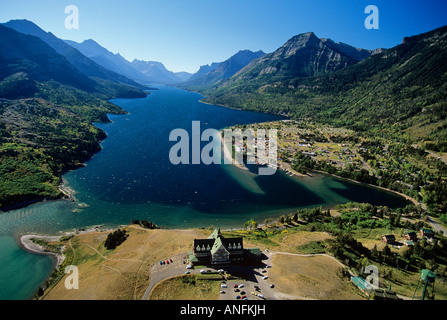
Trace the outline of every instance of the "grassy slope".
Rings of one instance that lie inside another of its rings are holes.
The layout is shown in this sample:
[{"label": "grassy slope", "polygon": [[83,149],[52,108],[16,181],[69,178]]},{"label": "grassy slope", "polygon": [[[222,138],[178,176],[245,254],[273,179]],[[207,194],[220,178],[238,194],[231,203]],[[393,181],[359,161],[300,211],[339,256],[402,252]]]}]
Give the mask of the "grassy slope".
[{"label": "grassy slope", "polygon": [[201,238],[208,235],[200,230],[149,230],[134,226],[128,227],[129,235],[125,242],[113,250],[106,250],[103,244],[109,232],[98,232],[79,235],[65,243],[67,247],[66,251],[68,263],[78,266],[80,279],[80,290],[66,290],[64,284],[64,278],[44,296],[44,299],[53,300],[76,300],[80,299],[117,300],[140,300],[149,283],[149,273],[151,266],[159,261],[175,255],[175,254],[189,251],[194,238]]}]

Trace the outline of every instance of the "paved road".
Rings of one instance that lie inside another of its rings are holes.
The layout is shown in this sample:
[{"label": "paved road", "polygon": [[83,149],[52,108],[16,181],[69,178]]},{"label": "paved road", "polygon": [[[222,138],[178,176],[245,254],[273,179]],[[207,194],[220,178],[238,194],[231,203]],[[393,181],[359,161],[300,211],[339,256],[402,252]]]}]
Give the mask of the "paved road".
[{"label": "paved road", "polygon": [[[249,300],[263,300],[250,293],[256,291],[253,286],[257,285],[260,289],[259,293],[262,293],[266,299],[278,299],[274,291],[274,289],[270,288],[270,284],[267,280],[263,280],[263,277],[268,274],[262,272],[262,270],[269,270],[263,267],[239,266],[230,266],[223,269],[230,273],[241,273],[247,276],[247,280],[242,281],[230,280],[226,281],[227,288],[221,288],[226,294],[220,294],[219,300],[233,300],[238,295],[234,291],[233,285],[238,284],[243,284],[246,295]],[[151,267],[150,278],[150,282],[148,287],[143,295],[142,300],[148,300],[151,292],[156,285],[160,282],[167,279],[185,274],[186,271],[190,271],[193,274],[199,274],[201,269],[194,269],[186,270],[187,265],[183,263],[186,254],[182,253],[172,257],[173,262],[168,264],[160,265],[159,263],[155,264]],[[270,259],[264,261],[265,264],[269,264]],[[207,267],[206,270],[218,271]]]},{"label": "paved road", "polygon": [[[279,299],[274,288],[270,288],[270,280],[268,279],[264,280],[263,277],[268,275],[269,268],[265,267],[270,264],[270,259],[268,256],[268,259],[264,260],[262,265],[258,267],[248,266],[231,266],[225,269],[227,271],[231,274],[244,274],[247,280],[231,280],[226,283],[228,288],[222,289],[226,294],[220,294],[219,300],[235,300],[237,295],[241,296],[241,291],[245,292],[245,296],[250,300],[277,300]],[[243,288],[239,288],[240,292],[235,292],[234,284],[245,286]],[[264,299],[251,294],[252,291],[263,295]],[[258,290],[254,289],[256,285],[259,289]]]},{"label": "paved road", "polygon": [[[161,281],[174,277],[185,274],[186,270],[186,264],[187,263],[183,264],[184,258],[187,255],[184,253],[177,255],[173,257],[166,258],[165,260],[172,259],[173,261],[172,263],[161,265],[158,262],[151,267],[150,277],[150,281],[149,285],[144,294],[142,300],[148,300],[150,293],[155,286],[157,284]],[[199,273],[199,270],[189,270],[193,273]]]},{"label": "paved road", "polygon": [[444,235],[447,235],[447,229],[434,220],[431,216],[427,216],[427,221],[432,227],[435,231],[442,231]]}]

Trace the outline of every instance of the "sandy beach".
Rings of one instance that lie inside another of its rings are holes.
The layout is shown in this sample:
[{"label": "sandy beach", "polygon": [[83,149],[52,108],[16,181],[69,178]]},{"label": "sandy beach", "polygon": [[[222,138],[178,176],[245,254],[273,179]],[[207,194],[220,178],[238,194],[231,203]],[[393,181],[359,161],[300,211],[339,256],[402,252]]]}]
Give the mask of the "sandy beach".
[{"label": "sandy beach", "polygon": [[58,241],[63,236],[49,236],[29,235],[24,235],[20,237],[20,243],[24,249],[30,252],[40,254],[53,255],[56,259],[56,264],[55,268],[62,264],[65,259],[65,257],[62,253],[58,253],[49,251],[42,246],[32,241],[32,239],[36,239],[43,240],[49,242],[53,242]]},{"label": "sandy beach", "polygon": [[56,262],[55,269],[60,266],[65,259],[65,256],[61,253],[65,250],[63,247],[59,252],[55,252],[47,250],[47,249],[31,240],[35,239],[38,240],[42,240],[46,242],[55,242],[59,241],[61,237],[66,236],[72,236],[87,233],[112,230],[113,229],[103,229],[100,225],[92,228],[80,231],[66,232],[63,234],[57,236],[39,235],[22,235],[19,240],[22,247],[27,251],[39,254],[51,255],[56,258]]}]

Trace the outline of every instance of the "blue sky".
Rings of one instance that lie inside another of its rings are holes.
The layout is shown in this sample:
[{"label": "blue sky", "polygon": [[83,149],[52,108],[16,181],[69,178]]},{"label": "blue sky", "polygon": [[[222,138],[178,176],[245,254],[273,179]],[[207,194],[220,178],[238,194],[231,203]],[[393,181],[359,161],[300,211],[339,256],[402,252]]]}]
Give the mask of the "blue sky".
[{"label": "blue sky", "polygon": [[[337,42],[344,42],[354,46],[370,49],[381,47],[389,48],[400,43],[404,37],[426,32],[447,24],[447,1],[443,0],[415,1],[411,0],[350,0],[218,0],[89,0],[0,0],[0,23],[15,19],[29,19],[46,31],[50,31],[60,38],[81,42],[87,39],[93,39],[114,53],[119,53],[128,60],[136,59],[161,61],[169,70],[195,72],[201,65],[225,60],[239,50],[248,49],[255,51],[273,52],[293,36],[304,32],[313,31],[319,38],[330,38]],[[379,10],[379,30],[368,30],[363,26],[367,16],[364,12],[367,5],[376,5]],[[79,30],[67,30],[64,23],[67,16],[64,8],[69,5],[76,5],[79,10]]]}]

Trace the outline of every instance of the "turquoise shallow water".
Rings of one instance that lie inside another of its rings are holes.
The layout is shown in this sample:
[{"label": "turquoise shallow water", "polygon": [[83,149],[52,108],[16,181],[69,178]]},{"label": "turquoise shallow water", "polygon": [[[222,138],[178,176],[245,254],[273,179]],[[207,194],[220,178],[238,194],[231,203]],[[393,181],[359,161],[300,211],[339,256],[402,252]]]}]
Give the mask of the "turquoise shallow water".
[{"label": "turquoise shallow water", "polygon": [[54,263],[53,258],[29,253],[21,249],[16,240],[22,234],[55,234],[59,232],[97,225],[116,226],[129,223],[133,219],[146,219],[170,228],[206,227],[212,225],[222,227],[238,227],[251,218],[261,222],[266,218],[305,207],[334,205],[351,201],[366,202],[397,207],[407,205],[406,200],[394,194],[320,174],[310,178],[294,178],[278,171],[273,176],[257,176],[255,166],[249,166],[250,171],[245,171],[229,165],[172,165],[169,160],[169,150],[176,142],[169,142],[169,133],[174,129],[181,128],[191,132],[191,121],[200,121],[202,131],[208,128],[218,129],[237,124],[244,124],[282,119],[278,116],[236,110],[200,103],[201,95],[169,87],[160,87],[145,99],[117,99],[113,102],[128,111],[128,115],[110,116],[112,123],[96,124],[107,132],[108,137],[102,144],[103,150],[88,161],[86,166],[63,175],[67,183],[75,192],[76,202],[62,201],[52,201],[39,203],[17,210],[0,214],[0,299],[28,299],[49,274]]}]

